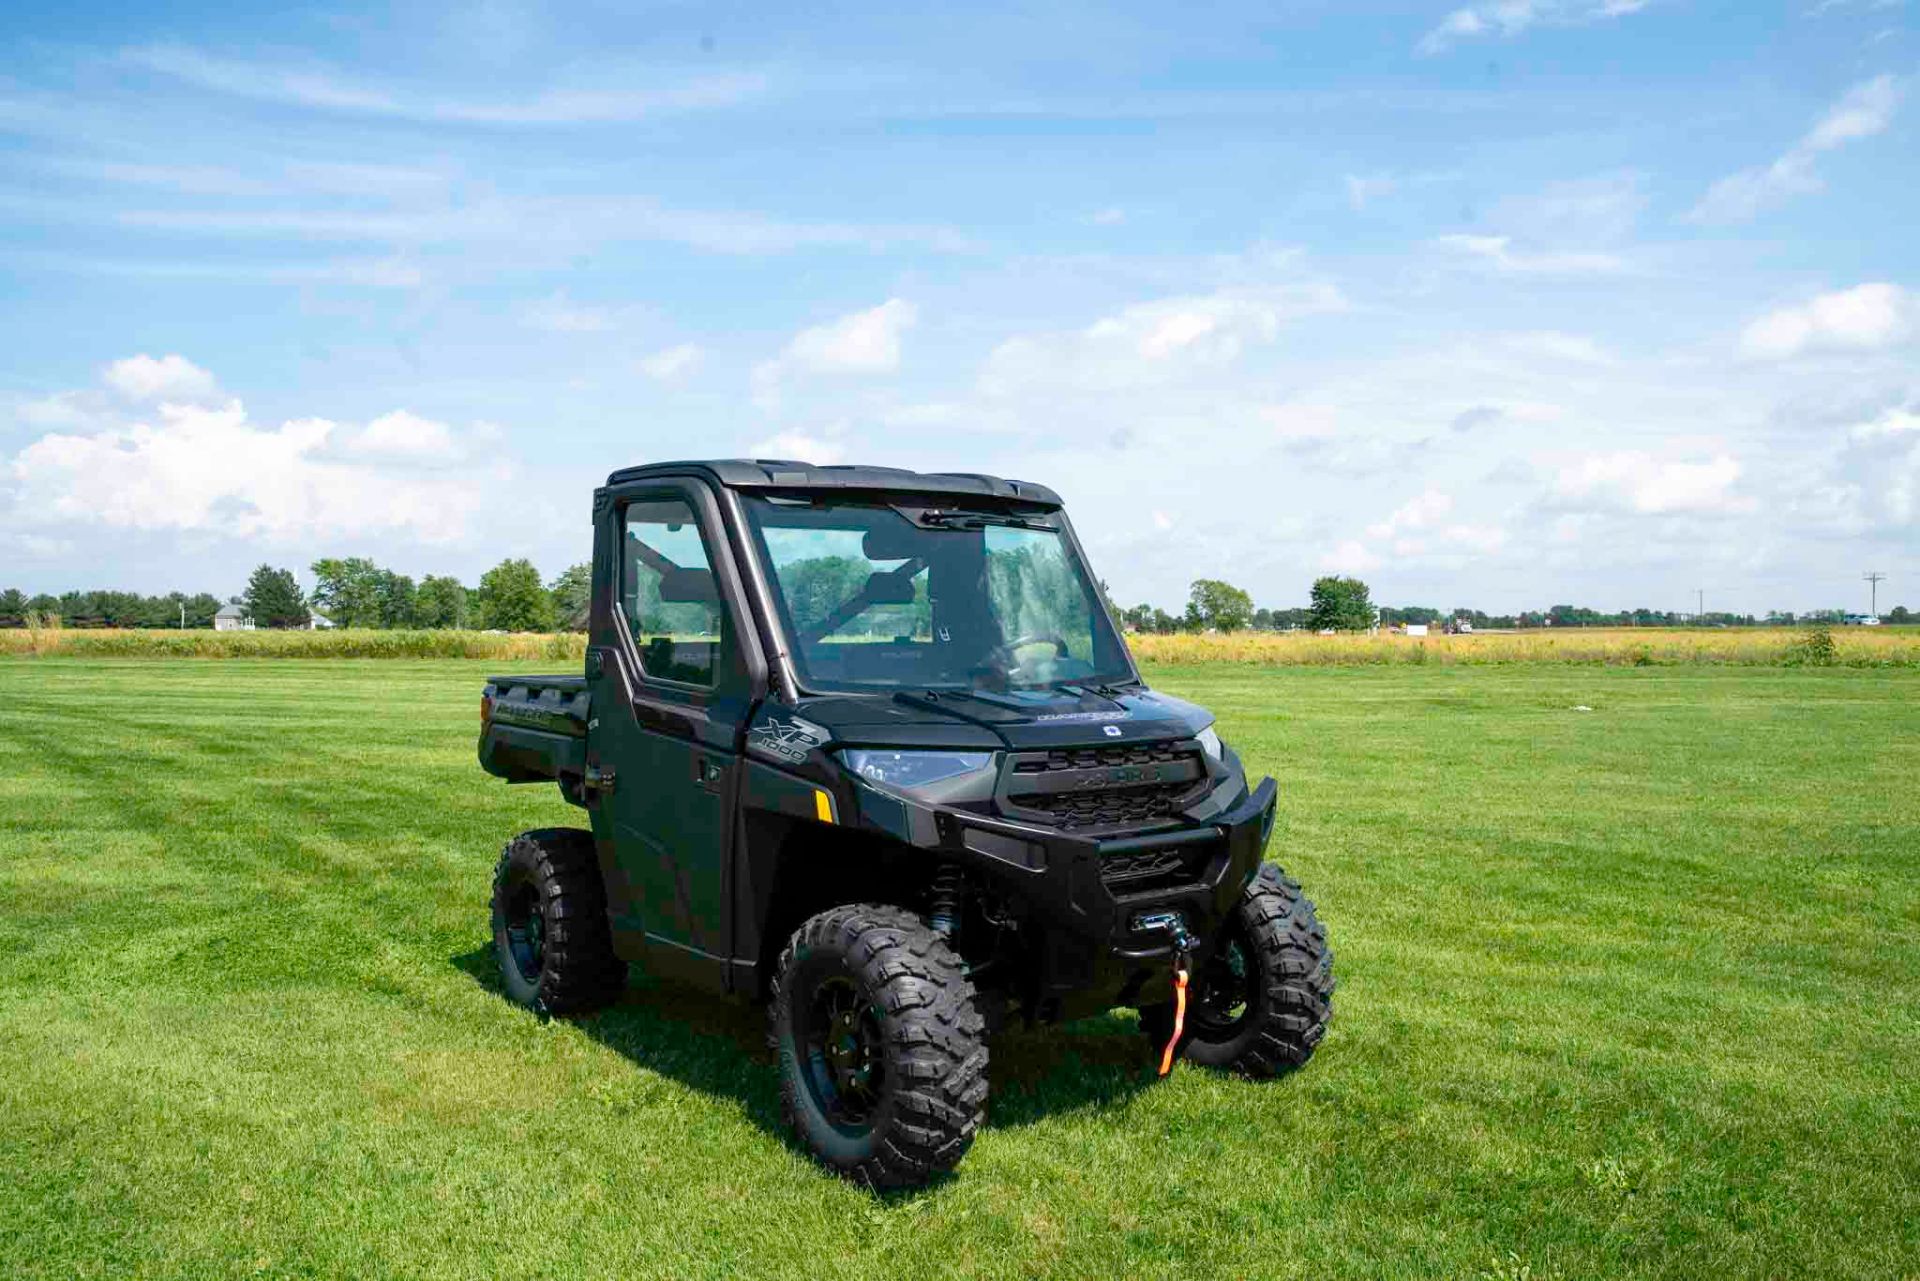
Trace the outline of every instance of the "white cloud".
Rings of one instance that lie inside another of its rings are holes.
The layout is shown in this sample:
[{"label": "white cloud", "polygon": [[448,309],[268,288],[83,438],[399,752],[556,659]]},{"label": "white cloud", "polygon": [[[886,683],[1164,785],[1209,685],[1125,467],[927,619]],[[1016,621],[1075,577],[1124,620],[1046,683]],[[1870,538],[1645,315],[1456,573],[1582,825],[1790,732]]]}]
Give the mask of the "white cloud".
[{"label": "white cloud", "polygon": [[1367,177],[1348,173],[1344,179],[1349,205],[1356,212],[1362,212],[1373,201],[1393,193],[1397,187],[1396,179],[1389,175]]},{"label": "white cloud", "polygon": [[1471,432],[1480,428],[1497,425],[1507,416],[1499,406],[1481,404],[1469,407],[1452,418],[1450,425],[1454,431],[1462,433]]},{"label": "white cloud", "polygon": [[279,279],[308,279],[324,282],[335,282],[377,289],[416,289],[424,282],[424,274],[418,266],[399,258],[391,258],[368,260],[340,260],[312,268],[284,269],[276,274]]},{"label": "white cloud", "polygon": [[797,223],[743,211],[670,208],[645,195],[549,194],[534,196],[488,195],[445,207],[391,202],[375,208],[322,207],[310,201],[203,208],[130,209],[87,206],[82,217],[104,217],[122,225],[225,238],[241,236],[348,242],[405,243],[412,246],[459,245],[489,249],[519,270],[534,260],[564,261],[606,244],[668,242],[719,254],[757,255],[826,248],[884,251],[909,246],[944,253],[969,252],[977,243],[951,227],[844,223]]},{"label": "white cloud", "polygon": [[1438,531],[1442,541],[1448,551],[1488,554],[1501,550],[1507,544],[1507,532],[1499,527],[1483,525],[1451,524]]},{"label": "white cloud", "polygon": [[[358,434],[324,418],[300,419],[271,428],[253,424],[238,400],[217,408],[163,403],[156,418],[85,434],[52,433],[39,438],[0,466],[12,489],[11,510],[0,510],[0,524],[16,527],[91,527],[150,532],[189,532],[286,543],[342,534],[397,533],[425,543],[446,543],[464,536],[484,497],[472,474],[396,472],[373,458],[384,448],[416,449],[432,437],[411,414],[390,414]],[[354,453],[370,438],[375,447]]]},{"label": "white cloud", "polygon": [[1611,253],[1584,251],[1545,251],[1531,252],[1515,249],[1513,237],[1505,235],[1450,234],[1436,238],[1435,243],[1442,248],[1505,273],[1543,275],[1579,275],[1619,273],[1629,265],[1619,256]]},{"label": "white cloud", "polygon": [[826,465],[840,462],[845,455],[844,449],[839,443],[799,432],[785,432],[755,443],[750,448],[752,457],[801,461],[816,465]]},{"label": "white cloud", "polygon": [[102,373],[102,382],[126,401],[137,404],[160,402],[198,402],[212,399],[220,395],[217,383],[212,375],[179,355],[171,354],[158,358],[140,354],[112,362]]},{"label": "white cloud", "polygon": [[1888,126],[1899,103],[1900,91],[1892,76],[1883,74],[1853,87],[1815,126],[1799,145],[1806,150],[1817,152],[1831,150],[1848,142],[1880,133]]},{"label": "white cloud", "polygon": [[1099,226],[1115,226],[1124,224],[1127,216],[1124,209],[1117,207],[1107,207],[1099,210],[1090,215],[1088,220],[1091,224]]},{"label": "white cloud", "polygon": [[703,353],[700,347],[692,343],[682,343],[656,351],[640,359],[637,366],[645,376],[658,382],[673,382],[696,371],[703,358]]},{"label": "white cloud", "polygon": [[1562,407],[1554,404],[1532,401],[1507,401],[1475,404],[1455,415],[1449,424],[1455,432],[1465,433],[1508,422],[1536,425],[1559,421],[1565,415]]},{"label": "white cloud", "polygon": [[423,461],[448,461],[458,458],[462,452],[457,444],[453,430],[446,424],[421,417],[405,410],[397,410],[374,419],[358,432],[345,434],[342,443],[344,451],[355,456]]},{"label": "white cloud", "polygon": [[1232,365],[1247,347],[1273,342],[1285,321],[1307,315],[1342,310],[1346,300],[1330,285],[1310,285],[1286,290],[1173,297],[1129,306],[1081,330],[1017,336],[1000,344],[988,356],[980,376],[980,388],[990,396],[1008,396],[1050,386],[1089,391],[1113,391],[1176,380],[1197,371]]},{"label": "white cloud", "polygon": [[72,557],[78,549],[70,540],[29,533],[11,532],[0,527],[0,548],[7,551],[10,562],[55,561]]},{"label": "white cloud", "polygon": [[1521,332],[1505,335],[1498,341],[1506,350],[1525,357],[1544,358],[1578,364],[1605,365],[1613,363],[1614,358],[1590,336],[1551,330]]},{"label": "white cloud", "polygon": [[1262,407],[1258,412],[1259,416],[1270,428],[1274,437],[1285,442],[1314,442],[1330,440],[1336,435],[1339,413],[1336,406],[1320,403],[1287,402],[1282,404]]},{"label": "white cloud", "polygon": [[1432,244],[1455,261],[1509,275],[1574,277],[1617,274],[1635,270],[1627,251],[1639,217],[1648,203],[1640,172],[1622,171],[1551,183],[1538,189],[1501,198],[1485,212],[1487,230],[1438,236]]},{"label": "white cloud", "polygon": [[1901,88],[1893,76],[1884,74],[1851,87],[1793,147],[1768,165],[1739,171],[1715,182],[1685,217],[1700,224],[1745,221],[1795,195],[1819,191],[1823,185],[1814,167],[1817,156],[1856,140],[1878,134],[1888,127],[1900,102]]},{"label": "white cloud", "polygon": [[1735,458],[1725,453],[1697,462],[1663,460],[1643,451],[1627,450],[1583,455],[1558,468],[1553,487],[1554,498],[1562,505],[1611,507],[1645,514],[1746,512],[1754,509],[1754,500],[1735,490],[1742,468]]},{"label": "white cloud", "polygon": [[0,534],[15,542],[125,530],[294,543],[330,536],[387,534],[435,545],[458,541],[468,533],[500,468],[473,466],[474,442],[490,439],[494,429],[480,423],[460,433],[440,422],[398,409],[359,426],[318,417],[293,419],[274,427],[252,422],[239,399],[196,404],[181,391],[203,396],[216,385],[211,374],[181,360],[138,357],[109,364],[101,380],[141,404],[125,414],[107,397],[79,391],[55,398],[70,409],[60,424],[0,462]]},{"label": "white cloud", "polygon": [[1358,559],[1381,563],[1382,557],[1371,548],[1373,544],[1384,543],[1396,559],[1443,558],[1458,561],[1462,556],[1487,554],[1500,550],[1506,542],[1505,531],[1495,526],[1470,524],[1447,520],[1455,508],[1455,499],[1449,494],[1429,488],[1391,513],[1387,518],[1366,528],[1366,543],[1350,541],[1340,546],[1346,553],[1358,549],[1364,554]]},{"label": "white cloud", "polygon": [[1367,531],[1368,537],[1376,539],[1390,539],[1406,532],[1423,530],[1435,525],[1453,509],[1453,499],[1449,495],[1430,488],[1400,507],[1385,520],[1370,527]]},{"label": "white cloud", "polygon": [[66,391],[18,404],[14,409],[15,418],[28,426],[45,429],[86,425],[93,421],[100,410],[102,398],[98,393],[90,391]]},{"label": "white cloud", "polygon": [[765,410],[777,404],[780,384],[794,375],[869,376],[895,372],[901,361],[902,335],[917,322],[918,312],[914,304],[901,298],[892,298],[873,308],[847,315],[825,324],[801,330],[782,349],[779,356],[754,368],[751,380],[754,401]]},{"label": "white cloud", "polygon": [[163,45],[123,50],[121,61],[211,92],[332,112],[393,117],[430,122],[494,125],[555,125],[628,122],[670,112],[731,107],[761,96],[766,86],[763,76],[742,73],[704,76],[652,89],[610,88],[553,89],[528,98],[484,101],[418,97],[400,91],[346,81],[330,69],[260,64],[219,58],[190,47]]},{"label": "white cloud", "polygon": [[1877,350],[1899,343],[1912,333],[1917,310],[1913,296],[1895,283],[1873,282],[1817,296],[1800,306],[1777,309],[1750,322],[1741,335],[1741,349],[1746,355],[1763,359],[1786,359],[1811,350]]},{"label": "white cloud", "polygon": [[1896,406],[1851,427],[1825,474],[1802,496],[1801,512],[1826,530],[1851,538],[1881,536],[1910,537],[1903,532],[1920,526],[1920,413],[1912,406]]},{"label": "white cloud", "polygon": [[917,322],[917,308],[907,300],[892,298],[872,309],[847,315],[825,325],[802,330],[788,344],[780,358],[790,368],[809,373],[850,374],[890,373],[900,366],[902,334]]},{"label": "white cloud", "polygon": [[1512,38],[1534,26],[1573,26],[1633,14],[1647,7],[1651,0],[1489,0],[1452,11],[1415,46],[1420,55],[1435,56],[1464,41],[1484,37]]},{"label": "white cloud", "polygon": [[1341,542],[1320,558],[1320,568],[1334,573],[1357,574],[1376,570],[1384,563],[1381,557],[1360,541],[1350,539]]},{"label": "white cloud", "polygon": [[1602,173],[1581,178],[1548,183],[1536,190],[1500,198],[1487,213],[1489,225],[1525,241],[1536,244],[1602,246],[1617,244],[1629,239],[1648,203],[1643,174],[1629,170]]},{"label": "white cloud", "polygon": [[1864,475],[1863,490],[1870,506],[1865,516],[1903,527],[1920,525],[1920,414],[1910,409],[1892,409],[1876,420],[1856,428],[1851,434],[1848,462]]},{"label": "white cloud", "polygon": [[523,322],[530,327],[551,332],[572,333],[602,332],[614,328],[613,312],[605,308],[579,305],[570,301],[564,292],[557,292],[528,306],[523,310]]}]

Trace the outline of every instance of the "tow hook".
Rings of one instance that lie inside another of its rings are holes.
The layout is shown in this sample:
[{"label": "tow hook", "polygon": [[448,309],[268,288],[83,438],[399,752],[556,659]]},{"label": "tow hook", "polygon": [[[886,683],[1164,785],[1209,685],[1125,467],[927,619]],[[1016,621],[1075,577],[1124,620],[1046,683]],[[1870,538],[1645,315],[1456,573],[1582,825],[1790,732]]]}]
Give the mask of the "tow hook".
[{"label": "tow hook", "polygon": [[1168,933],[1174,948],[1172,982],[1174,1006],[1174,1016],[1171,1035],[1164,1049],[1158,1071],[1159,1076],[1164,1077],[1170,1074],[1176,1052],[1184,1032],[1184,1021],[1190,977],[1192,948],[1197,940],[1189,932],[1181,915],[1171,911],[1157,911],[1136,916],[1132,923],[1134,930],[1140,932],[1158,931]]}]

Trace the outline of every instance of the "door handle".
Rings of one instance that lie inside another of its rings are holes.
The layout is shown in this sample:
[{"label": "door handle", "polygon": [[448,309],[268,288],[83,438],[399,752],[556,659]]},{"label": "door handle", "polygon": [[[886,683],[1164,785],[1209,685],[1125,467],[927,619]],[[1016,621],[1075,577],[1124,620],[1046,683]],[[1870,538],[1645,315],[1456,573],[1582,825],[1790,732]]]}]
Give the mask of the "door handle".
[{"label": "door handle", "polygon": [[724,776],[724,765],[710,757],[703,755],[696,757],[695,780],[697,785],[708,788],[716,786]]}]

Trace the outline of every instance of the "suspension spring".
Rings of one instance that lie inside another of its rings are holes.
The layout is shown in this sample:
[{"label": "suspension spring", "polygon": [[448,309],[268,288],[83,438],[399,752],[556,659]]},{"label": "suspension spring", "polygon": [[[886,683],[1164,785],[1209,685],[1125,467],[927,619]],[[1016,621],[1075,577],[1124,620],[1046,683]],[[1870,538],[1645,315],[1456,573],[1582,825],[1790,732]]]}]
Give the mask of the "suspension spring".
[{"label": "suspension spring", "polygon": [[929,917],[931,928],[942,939],[952,941],[959,927],[964,887],[963,873],[957,865],[947,863],[939,866],[935,871],[932,886]]}]

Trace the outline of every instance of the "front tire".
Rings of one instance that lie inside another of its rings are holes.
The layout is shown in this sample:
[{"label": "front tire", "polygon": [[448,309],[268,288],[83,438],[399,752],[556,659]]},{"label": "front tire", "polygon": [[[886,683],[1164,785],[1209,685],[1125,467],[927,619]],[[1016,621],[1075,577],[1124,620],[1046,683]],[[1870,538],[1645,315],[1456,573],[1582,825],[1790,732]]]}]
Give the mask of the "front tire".
[{"label": "front tire", "polygon": [[988,1055],[984,1023],[961,961],[919,916],[898,907],[860,904],[825,911],[802,923],[780,957],[770,1010],[771,1039],[778,1055],[784,1112],[799,1137],[821,1161],[856,1182],[877,1190],[917,1186],[954,1167],[969,1148],[986,1112]]},{"label": "front tire", "polygon": [[613,951],[605,894],[592,837],[585,831],[555,828],[525,832],[507,844],[497,865],[492,898],[492,920],[496,958],[507,994],[515,1002],[544,1014],[571,1015],[589,1012],[614,1000],[626,984],[626,966]]},{"label": "front tire", "polygon": [[[1276,865],[1263,864],[1227,921],[1213,956],[1192,975],[1181,1052],[1186,1059],[1204,1066],[1229,1069],[1258,1080],[1277,1076],[1305,1065],[1324,1035],[1332,1014],[1332,954],[1312,903]],[[1140,1008],[1141,1029],[1157,1049],[1163,1048],[1173,1032],[1173,1005],[1169,1002]]]}]

